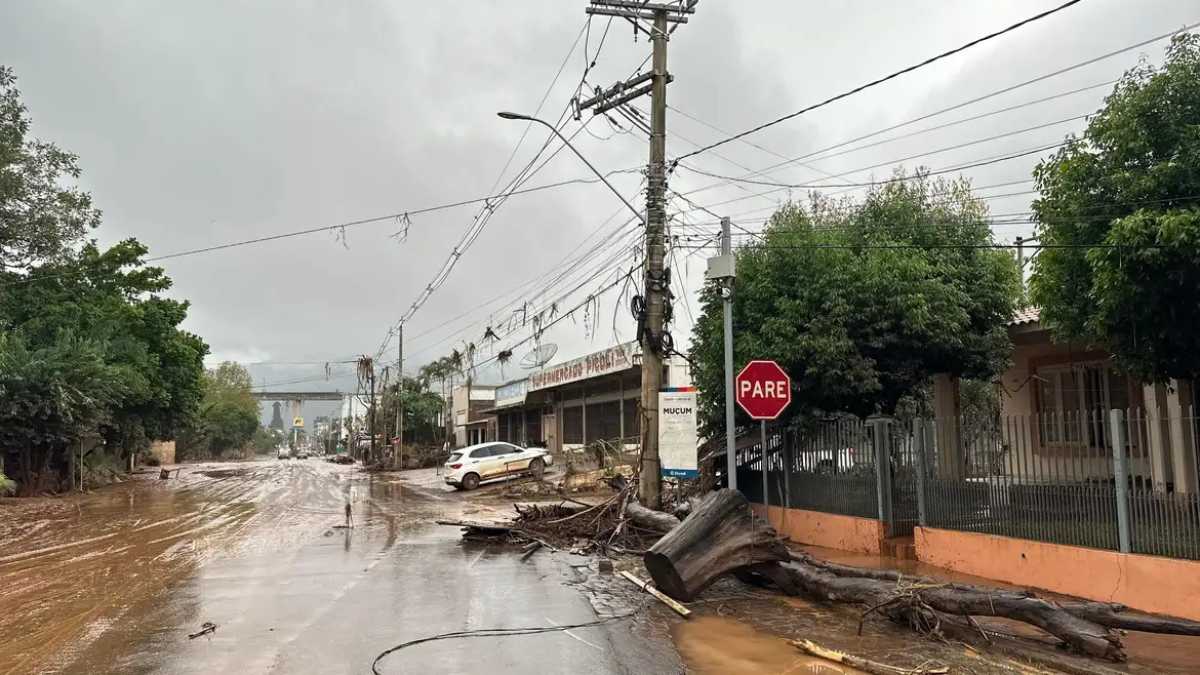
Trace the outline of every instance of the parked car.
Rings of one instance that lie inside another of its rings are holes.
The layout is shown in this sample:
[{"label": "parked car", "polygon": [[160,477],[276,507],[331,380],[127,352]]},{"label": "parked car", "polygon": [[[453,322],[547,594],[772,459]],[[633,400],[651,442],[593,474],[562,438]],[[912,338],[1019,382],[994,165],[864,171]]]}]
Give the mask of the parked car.
[{"label": "parked car", "polygon": [[449,457],[444,467],[445,482],[459,489],[471,490],[476,488],[481,482],[521,474],[528,474],[540,477],[545,468],[553,463],[553,459],[547,450],[540,448],[525,448],[505,442],[489,442],[470,446],[454,451]]}]

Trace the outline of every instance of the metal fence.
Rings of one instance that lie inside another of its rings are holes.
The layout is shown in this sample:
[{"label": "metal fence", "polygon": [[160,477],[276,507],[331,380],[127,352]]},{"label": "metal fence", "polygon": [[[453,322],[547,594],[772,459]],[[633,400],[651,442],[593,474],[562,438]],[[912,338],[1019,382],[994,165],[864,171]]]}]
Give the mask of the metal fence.
[{"label": "metal fence", "polygon": [[875,425],[851,417],[829,421],[807,429],[767,428],[767,472],[764,483],[761,433],[751,434],[751,438],[737,445],[738,488],[753,502],[763,503],[764,485],[769,505],[811,510],[869,518],[880,517],[880,499],[874,448]]},{"label": "metal fence", "polygon": [[[1073,545],[1200,560],[1200,478],[1197,474],[1199,424],[1193,410],[1174,416],[1138,409],[1017,417],[922,419],[904,423],[888,419],[835,418],[804,429],[771,429],[767,431],[766,467],[767,504],[883,520],[891,537],[908,535],[916,524]],[[762,440],[755,433],[738,447],[738,485],[752,501],[763,502],[764,486]]]}]

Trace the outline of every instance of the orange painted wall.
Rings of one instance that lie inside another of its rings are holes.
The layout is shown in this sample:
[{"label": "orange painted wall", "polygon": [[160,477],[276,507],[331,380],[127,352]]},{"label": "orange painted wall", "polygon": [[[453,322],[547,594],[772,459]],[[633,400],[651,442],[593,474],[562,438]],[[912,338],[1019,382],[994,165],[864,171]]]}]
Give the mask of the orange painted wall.
[{"label": "orange painted wall", "polygon": [[[883,525],[878,520],[771,506],[768,510],[767,520],[779,533],[796,543],[878,555],[881,550],[881,543],[885,533]],[[755,503],[753,507],[756,514],[763,516],[762,506]]]},{"label": "orange painted wall", "polygon": [[918,527],[914,532],[917,559],[935,566],[1024,586],[1100,601],[1121,603],[1135,609],[1200,621],[1200,562],[1145,555],[1123,553],[983,534]]}]

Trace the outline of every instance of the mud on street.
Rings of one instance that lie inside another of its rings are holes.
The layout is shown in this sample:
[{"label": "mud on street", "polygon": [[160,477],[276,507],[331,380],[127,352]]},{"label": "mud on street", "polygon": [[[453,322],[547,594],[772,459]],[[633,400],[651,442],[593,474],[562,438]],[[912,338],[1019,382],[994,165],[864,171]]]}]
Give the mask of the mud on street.
[{"label": "mud on street", "polygon": [[[435,518],[506,516],[511,506],[494,488],[464,495],[442,485],[432,471],[376,474],[315,460],[190,464],[168,482],[148,475],[85,495],[59,499],[0,500],[0,675],[39,673],[369,673],[376,654],[399,643],[450,631],[564,625],[629,614],[629,618],[567,632],[438,641],[414,646],[390,655],[379,666],[383,673],[677,673],[853,673],[852,669],[798,654],[783,638],[803,637],[909,666],[933,658],[953,666],[952,672],[1014,672],[983,660],[960,646],[935,644],[878,621],[868,621],[862,637],[855,636],[856,612],[790,600],[724,578],[693,605],[694,618],[683,621],[620,578],[599,573],[592,557],[542,551],[524,561],[513,549],[463,542],[456,529],[433,524]],[[1161,644],[1130,641],[1132,672],[1192,672],[1171,654],[1180,646],[1164,637]],[[355,527],[343,528],[345,502],[351,502]],[[189,640],[207,621],[216,629]],[[617,564],[636,571],[636,558]]]}]

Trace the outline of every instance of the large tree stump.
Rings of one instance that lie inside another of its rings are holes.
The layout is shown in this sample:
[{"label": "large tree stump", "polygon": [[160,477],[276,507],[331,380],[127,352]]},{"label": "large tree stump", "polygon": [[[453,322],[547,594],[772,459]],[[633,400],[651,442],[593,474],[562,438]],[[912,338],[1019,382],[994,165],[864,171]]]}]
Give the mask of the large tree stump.
[{"label": "large tree stump", "polygon": [[772,528],[754,514],[744,496],[737,491],[723,489],[710,493],[680,524],[665,535],[643,556],[644,564],[659,589],[677,600],[688,602],[722,574],[747,566],[767,562],[789,560],[788,550]]}]

